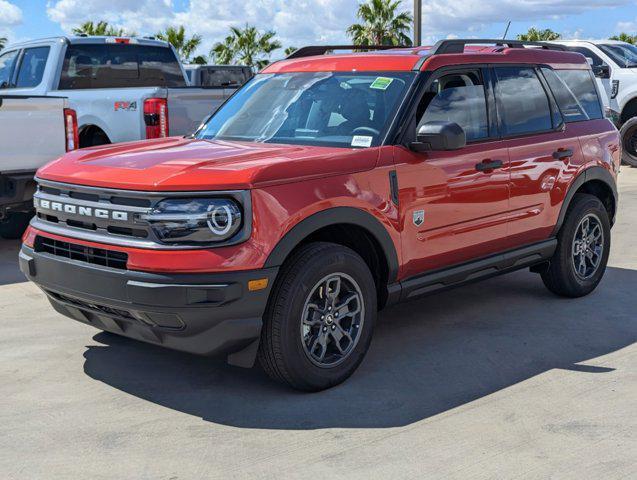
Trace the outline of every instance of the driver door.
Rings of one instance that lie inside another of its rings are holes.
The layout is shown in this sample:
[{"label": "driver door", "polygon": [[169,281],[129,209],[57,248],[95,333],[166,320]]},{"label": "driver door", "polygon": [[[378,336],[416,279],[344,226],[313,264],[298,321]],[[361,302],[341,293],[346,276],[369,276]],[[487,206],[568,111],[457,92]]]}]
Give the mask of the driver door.
[{"label": "driver door", "polygon": [[[479,67],[462,70],[447,70],[436,74],[430,79],[407,127],[407,138],[395,148],[394,158],[396,166],[400,215],[402,229],[403,279],[425,272],[457,264],[502,251],[506,246],[510,167],[508,153],[498,140],[493,92],[488,70]],[[455,122],[464,129],[468,144],[460,150],[417,152],[408,149],[409,142],[413,141],[419,125],[433,121]]]}]

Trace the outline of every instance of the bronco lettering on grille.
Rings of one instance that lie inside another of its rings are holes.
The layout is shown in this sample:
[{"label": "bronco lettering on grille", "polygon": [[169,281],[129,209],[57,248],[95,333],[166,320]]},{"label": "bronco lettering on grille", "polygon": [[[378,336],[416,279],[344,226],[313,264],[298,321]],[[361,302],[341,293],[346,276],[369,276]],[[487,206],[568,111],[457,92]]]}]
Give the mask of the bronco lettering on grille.
[{"label": "bronco lettering on grille", "polygon": [[121,221],[128,221],[128,212],[81,206],[42,199],[35,199],[35,206],[45,210],[68,213],[67,214],[98,218],[103,219],[109,219]]}]

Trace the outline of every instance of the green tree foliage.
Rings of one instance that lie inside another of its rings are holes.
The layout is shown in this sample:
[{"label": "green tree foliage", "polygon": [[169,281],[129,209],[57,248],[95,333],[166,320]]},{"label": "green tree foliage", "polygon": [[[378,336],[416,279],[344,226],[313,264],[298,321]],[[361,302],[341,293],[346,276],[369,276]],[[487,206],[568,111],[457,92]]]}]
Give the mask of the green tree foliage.
[{"label": "green tree foliage", "polygon": [[133,36],[135,33],[128,34],[122,29],[118,29],[109,25],[107,21],[99,21],[96,23],[92,21],[87,21],[72,30],[73,33],[77,35],[100,36]]},{"label": "green tree foliage", "polygon": [[560,34],[549,29],[540,30],[532,27],[524,34],[519,34],[517,37],[518,40],[525,41],[548,41],[557,40],[561,38],[561,34]]},{"label": "green tree foliage", "polygon": [[184,25],[177,27],[169,27],[163,32],[156,34],[156,38],[170,43],[175,48],[183,62],[188,63],[192,55],[201,43],[202,37],[198,35],[194,35],[190,37],[187,37]]},{"label": "green tree foliage", "polygon": [[409,35],[413,21],[413,16],[408,11],[398,12],[402,0],[369,0],[359,5],[357,16],[362,22],[350,26],[347,30],[347,34],[351,37],[354,44],[359,45],[401,45],[412,46],[412,41]]},{"label": "green tree foliage", "polygon": [[623,32],[618,35],[617,35],[610,37],[610,40],[614,40],[626,42],[635,45],[637,45],[637,35],[631,35],[627,33]]},{"label": "green tree foliage", "polygon": [[210,51],[210,55],[216,64],[233,64],[244,65],[259,69],[265,67],[269,62],[269,57],[273,51],[281,48],[281,43],[275,39],[276,33],[273,31],[260,32],[253,26],[247,25],[243,28],[231,27],[230,35],[225,38],[223,42],[217,42]]},{"label": "green tree foliage", "polygon": [[5,37],[0,37],[0,52],[3,49],[7,42],[7,38]]}]

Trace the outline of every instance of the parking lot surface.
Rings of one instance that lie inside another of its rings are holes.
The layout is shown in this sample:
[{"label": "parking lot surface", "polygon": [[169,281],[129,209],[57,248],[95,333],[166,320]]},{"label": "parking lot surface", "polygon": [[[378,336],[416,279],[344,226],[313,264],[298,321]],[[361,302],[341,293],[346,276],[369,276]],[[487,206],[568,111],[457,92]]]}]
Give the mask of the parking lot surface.
[{"label": "parking lot surface", "polygon": [[523,271],[457,289],[383,311],[369,355],[355,375],[343,385],[318,394],[300,394],[273,383],[258,369],[242,370],[218,361],[174,352],[97,331],[56,314],[37,288],[26,282],[17,267],[18,242],[0,241],[0,477],[7,479],[89,478],[96,479],[285,478],[420,478],[468,479],[507,478],[606,479],[637,478],[637,170],[624,167],[620,175],[620,210],[614,230],[610,264],[601,286],[587,298],[571,300],[554,297],[543,287],[539,276]]}]

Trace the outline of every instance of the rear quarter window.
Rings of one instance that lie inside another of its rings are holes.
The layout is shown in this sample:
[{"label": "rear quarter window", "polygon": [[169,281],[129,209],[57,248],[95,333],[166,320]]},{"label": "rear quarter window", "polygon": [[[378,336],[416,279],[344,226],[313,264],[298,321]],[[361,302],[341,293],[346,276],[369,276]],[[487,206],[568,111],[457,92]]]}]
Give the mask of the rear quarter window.
[{"label": "rear quarter window", "polygon": [[555,72],[572,93],[575,98],[585,111],[590,120],[603,118],[603,113],[594,78],[591,71],[587,70],[555,70]]},{"label": "rear quarter window", "polygon": [[165,47],[128,44],[76,44],[68,47],[66,52],[59,86],[59,90],[74,89],[142,87],[182,87],[186,85],[179,62],[170,48]]}]

